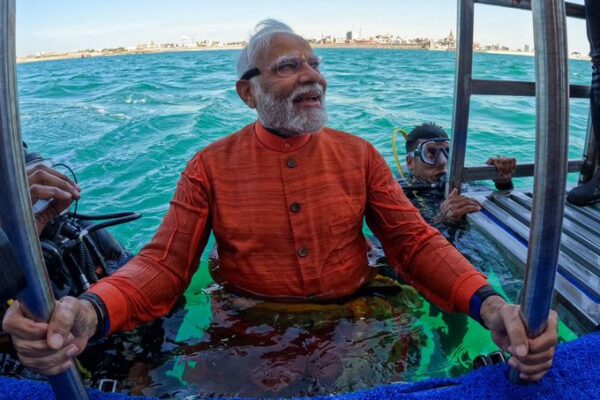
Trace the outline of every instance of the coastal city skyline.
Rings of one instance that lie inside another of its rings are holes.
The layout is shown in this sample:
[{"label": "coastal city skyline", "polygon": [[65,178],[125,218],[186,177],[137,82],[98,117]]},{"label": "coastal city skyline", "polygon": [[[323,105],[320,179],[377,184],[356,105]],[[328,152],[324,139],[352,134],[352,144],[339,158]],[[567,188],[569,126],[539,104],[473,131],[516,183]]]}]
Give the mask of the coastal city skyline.
[{"label": "coastal city skyline", "polygon": [[[78,58],[89,58],[101,56],[125,55],[168,52],[214,50],[238,50],[247,45],[246,41],[225,42],[210,40],[196,40],[186,35],[182,35],[178,40],[171,42],[159,42],[151,41],[128,47],[123,46],[111,48],[75,50],[63,53],[49,52],[44,52],[17,58],[17,62],[29,62]],[[347,31],[344,37],[337,37],[330,35],[325,35],[319,39],[313,38],[305,38],[313,48],[370,48],[451,51],[456,51],[456,38],[452,29],[447,36],[440,39],[423,37],[411,38],[405,38],[388,34],[384,35],[378,35],[367,38],[360,36],[360,27],[357,34],[356,30]],[[486,44],[474,42],[473,47],[474,51],[507,54],[534,55],[534,48],[525,43],[522,48],[512,49],[500,43]],[[572,52],[570,58],[589,60],[588,55],[577,52]]]},{"label": "coastal city skyline", "polygon": [[[279,19],[287,23],[305,38],[318,41],[340,42],[347,39],[349,31],[353,41],[393,41],[397,44],[410,42],[416,39],[430,40],[433,44],[447,37],[450,31],[456,33],[456,0],[424,0],[417,2],[406,0],[372,0],[367,4],[358,0],[321,2],[307,0],[303,3],[267,0],[244,2],[237,0],[224,0],[217,2],[199,2],[180,0],[165,2],[149,0],[142,3],[125,0],[109,0],[102,2],[76,2],[72,0],[59,0],[51,2],[32,0],[25,2],[17,2],[17,57],[23,57],[49,53],[67,53],[90,49],[96,50],[120,48],[133,49],[145,45],[176,44],[187,41],[199,45],[223,45],[241,43],[246,40],[257,22],[268,17]],[[521,51],[534,48],[530,13],[526,11],[481,5],[477,5],[475,19],[475,41],[482,47]],[[587,54],[589,50],[583,20],[568,19],[569,53]]]}]

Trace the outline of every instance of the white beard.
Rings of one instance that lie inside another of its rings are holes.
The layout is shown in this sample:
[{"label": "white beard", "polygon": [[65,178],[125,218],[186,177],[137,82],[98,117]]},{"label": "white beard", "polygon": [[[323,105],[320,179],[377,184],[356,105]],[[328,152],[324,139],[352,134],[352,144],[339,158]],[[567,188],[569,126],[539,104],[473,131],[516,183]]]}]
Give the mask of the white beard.
[{"label": "white beard", "polygon": [[[300,87],[285,98],[278,98],[269,93],[262,90],[261,85],[257,83],[254,86],[256,98],[256,107],[259,121],[264,127],[275,130],[283,136],[288,137],[318,132],[325,127],[327,120],[327,116],[325,108],[324,93],[323,87],[318,83],[308,86]],[[311,91],[318,91],[320,94],[321,107],[308,109],[295,110],[293,99]]]}]

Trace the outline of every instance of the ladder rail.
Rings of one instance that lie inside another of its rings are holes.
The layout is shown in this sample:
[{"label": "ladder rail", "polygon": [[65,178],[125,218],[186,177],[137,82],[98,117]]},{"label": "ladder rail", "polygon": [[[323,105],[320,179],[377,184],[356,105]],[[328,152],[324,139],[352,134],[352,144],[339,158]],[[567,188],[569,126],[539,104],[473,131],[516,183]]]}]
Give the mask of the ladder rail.
[{"label": "ladder rail", "polygon": [[452,123],[452,139],[450,145],[448,165],[448,179],[445,190],[447,196],[455,188],[460,191],[463,176],[467,139],[468,123],[469,119],[472,78],[474,24],[474,0],[457,0],[457,43],[456,72],[454,96],[454,109]]},{"label": "ladder rail", "polygon": [[[530,338],[538,336],[545,330],[550,309],[557,271],[564,212],[564,205],[568,158],[569,100],[568,94],[569,90],[566,22],[565,6],[562,0],[533,0],[532,7],[536,56],[536,147],[536,162],[532,214],[524,285],[521,297],[521,314]],[[511,377],[515,380],[519,373],[512,370]]]}]

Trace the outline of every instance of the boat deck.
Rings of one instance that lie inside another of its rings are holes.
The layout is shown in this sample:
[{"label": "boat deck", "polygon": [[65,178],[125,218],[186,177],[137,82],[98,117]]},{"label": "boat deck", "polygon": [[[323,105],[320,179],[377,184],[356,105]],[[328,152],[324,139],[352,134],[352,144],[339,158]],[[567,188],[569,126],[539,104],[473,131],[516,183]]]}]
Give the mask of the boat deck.
[{"label": "boat deck", "polygon": [[[600,325],[600,204],[578,208],[567,203],[565,208],[560,251],[555,288],[559,301],[567,307],[580,321],[585,326],[596,330]],[[469,221],[478,226],[502,247],[516,264],[524,268],[526,262],[531,218],[532,193],[514,191],[507,194],[498,193],[476,194],[468,194],[468,196],[478,201],[483,207],[483,211],[468,215]]]}]

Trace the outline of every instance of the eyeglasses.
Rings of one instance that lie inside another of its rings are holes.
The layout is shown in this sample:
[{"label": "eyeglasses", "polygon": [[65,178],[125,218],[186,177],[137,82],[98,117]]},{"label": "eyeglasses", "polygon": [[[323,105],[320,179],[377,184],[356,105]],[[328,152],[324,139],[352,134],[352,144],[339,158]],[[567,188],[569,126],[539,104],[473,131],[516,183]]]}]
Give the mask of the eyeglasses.
[{"label": "eyeglasses", "polygon": [[408,156],[419,157],[422,162],[429,165],[435,165],[441,163],[442,160],[447,161],[449,156],[449,138],[435,138],[422,142],[417,149],[408,153]]},{"label": "eyeglasses", "polygon": [[[311,68],[319,73],[324,59],[313,55],[308,57],[301,53],[297,56],[288,56],[280,58],[272,65],[268,69],[282,77],[288,77],[298,73],[301,69],[304,62],[306,62]],[[260,75],[261,71],[257,68],[252,68],[243,74],[240,79],[243,80],[248,80],[256,76]]]}]

